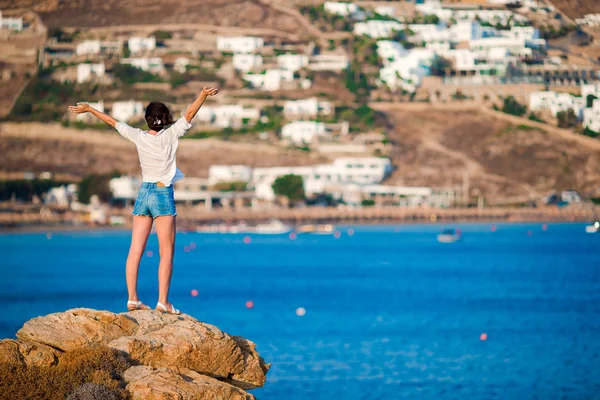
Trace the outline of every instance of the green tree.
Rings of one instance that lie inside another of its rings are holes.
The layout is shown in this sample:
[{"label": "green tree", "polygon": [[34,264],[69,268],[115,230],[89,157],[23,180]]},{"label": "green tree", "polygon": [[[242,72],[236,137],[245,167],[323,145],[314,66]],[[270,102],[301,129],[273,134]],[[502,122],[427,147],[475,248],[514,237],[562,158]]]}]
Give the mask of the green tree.
[{"label": "green tree", "polygon": [[172,34],[170,32],[161,30],[158,30],[154,32],[154,35],[156,39],[161,40],[171,39],[172,38]]},{"label": "green tree", "polygon": [[600,132],[596,132],[592,130],[587,126],[586,126],[583,131],[582,133],[586,136],[596,138],[600,136]]},{"label": "green tree", "polygon": [[452,65],[451,61],[445,58],[441,57],[436,57],[433,61],[430,68],[431,74],[431,75],[436,76],[445,76],[446,74],[446,69],[450,68]]},{"label": "green tree", "polygon": [[505,113],[517,116],[521,116],[525,114],[526,110],[526,106],[521,104],[512,96],[509,96],[504,99],[504,103],[501,111]]},{"label": "green tree", "polygon": [[590,108],[594,106],[593,105],[594,100],[598,98],[598,97],[593,94],[589,94],[586,98],[586,108]]},{"label": "green tree", "polygon": [[305,199],[305,193],[303,183],[303,179],[300,175],[289,174],[284,176],[277,178],[274,182],[272,186],[273,190],[276,195],[284,196],[288,198],[292,203],[294,202],[301,201]]},{"label": "green tree", "polygon": [[115,171],[110,174],[99,175],[93,174],[85,177],[80,181],[78,189],[78,201],[85,204],[89,204],[90,200],[93,195],[97,195],[102,202],[109,202],[112,198],[112,193],[109,187],[109,181],[113,178],[121,176],[120,171]]},{"label": "green tree", "polygon": [[558,112],[556,116],[558,121],[558,127],[563,128],[571,128],[576,126],[578,122],[578,119],[573,110],[574,109],[569,109],[567,110]]}]

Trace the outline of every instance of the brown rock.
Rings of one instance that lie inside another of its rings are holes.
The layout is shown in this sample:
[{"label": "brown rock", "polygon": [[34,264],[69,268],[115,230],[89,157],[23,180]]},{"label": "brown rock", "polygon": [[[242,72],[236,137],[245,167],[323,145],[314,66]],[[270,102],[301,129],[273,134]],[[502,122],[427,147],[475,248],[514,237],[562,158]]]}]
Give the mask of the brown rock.
[{"label": "brown rock", "polygon": [[135,321],[125,315],[83,308],[79,308],[35,318],[26,322],[16,335],[20,341],[35,341],[65,351],[94,344],[106,344],[117,338],[133,334],[138,329]]},{"label": "brown rock", "polygon": [[236,387],[209,377],[202,375],[190,370],[183,369],[177,372],[163,368],[156,369],[146,366],[134,366],[125,371],[124,378],[128,384],[126,388],[130,393],[132,400],[169,400],[173,399],[188,400],[255,400],[254,396]]},{"label": "brown rock", "polygon": [[29,366],[38,366],[49,367],[57,364],[60,353],[59,351],[49,346],[39,343],[28,341],[20,341],[9,339],[0,340],[0,362],[14,362],[23,363]]},{"label": "brown rock", "polygon": [[234,338],[211,325],[200,322],[188,315],[179,315],[161,314],[153,311],[138,311],[129,314],[137,323],[139,327],[136,335],[118,338],[108,345],[128,353],[132,359],[148,366],[170,368],[187,368],[202,374],[223,380],[243,389],[250,389],[263,386],[266,380],[266,373],[269,367],[256,352],[254,343],[242,338]]}]

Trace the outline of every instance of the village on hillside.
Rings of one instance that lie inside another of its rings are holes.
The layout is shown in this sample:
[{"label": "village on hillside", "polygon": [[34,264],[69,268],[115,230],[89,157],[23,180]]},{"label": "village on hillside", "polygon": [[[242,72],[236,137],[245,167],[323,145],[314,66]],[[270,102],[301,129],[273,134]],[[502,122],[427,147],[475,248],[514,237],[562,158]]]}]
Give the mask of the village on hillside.
[{"label": "village on hillside", "polygon": [[[459,104],[505,115],[515,131],[555,132],[565,140],[572,136],[583,146],[600,141],[600,13],[571,18],[545,0],[487,0],[463,2],[419,1],[310,2],[277,6],[279,10],[295,17],[306,28],[294,35],[270,29],[259,31],[218,27],[202,29],[190,25],[87,27],[46,25],[38,13],[21,9],[1,10],[0,96],[4,109],[0,140],[19,139],[18,128],[31,123],[51,124],[54,130],[68,132],[69,137],[88,134],[101,138],[107,127],[89,115],[68,115],[66,104],[85,101],[98,110],[143,129],[145,105],[156,97],[171,105],[174,116],[180,116],[203,87],[216,86],[222,93],[201,108],[182,147],[194,141],[225,142],[256,149],[269,148],[303,160],[284,164],[257,162],[213,163],[200,174],[192,174],[175,184],[175,201],[201,214],[218,209],[268,210],[285,208],[332,207],[347,209],[394,207],[417,209],[483,208],[489,205],[516,207],[584,207],[600,199],[600,182],[586,184],[586,190],[563,183],[552,188],[532,186],[516,200],[496,200],[472,182],[469,168],[450,179],[417,186],[404,179],[407,146],[391,135],[390,107],[426,107],[451,109]],[[0,199],[10,211],[18,204],[36,205],[48,215],[73,212],[97,223],[124,223],[123,210],[130,210],[141,184],[141,175],[120,172],[119,164],[109,166],[116,172],[105,174],[63,170],[57,165],[35,166],[2,164],[0,168]],[[16,222],[14,217],[2,212],[0,225]]]}]

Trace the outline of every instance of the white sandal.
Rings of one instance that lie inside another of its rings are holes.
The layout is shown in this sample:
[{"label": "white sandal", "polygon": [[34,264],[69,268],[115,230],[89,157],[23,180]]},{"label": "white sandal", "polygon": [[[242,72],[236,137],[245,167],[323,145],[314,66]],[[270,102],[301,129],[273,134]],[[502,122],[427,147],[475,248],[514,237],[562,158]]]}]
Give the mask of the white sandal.
[{"label": "white sandal", "polygon": [[156,308],[157,311],[162,311],[160,312],[167,313],[176,315],[180,315],[181,313],[181,311],[177,309],[171,304],[171,310],[169,310],[167,306],[160,302],[158,302]]},{"label": "white sandal", "polygon": [[129,300],[127,303],[127,308],[129,311],[142,310],[148,310],[151,309],[140,301],[135,301]]}]

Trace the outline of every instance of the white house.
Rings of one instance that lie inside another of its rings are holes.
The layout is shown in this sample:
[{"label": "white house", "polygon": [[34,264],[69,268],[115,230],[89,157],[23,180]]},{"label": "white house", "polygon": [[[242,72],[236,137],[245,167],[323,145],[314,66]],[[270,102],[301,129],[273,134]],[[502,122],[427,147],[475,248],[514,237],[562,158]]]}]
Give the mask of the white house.
[{"label": "white house", "polygon": [[311,57],[309,61],[308,68],[314,71],[330,71],[339,72],[346,69],[349,65],[349,59],[347,55],[329,54],[319,54]]},{"label": "white house", "polygon": [[[420,84],[422,77],[430,75],[432,62],[437,56],[435,50],[420,48],[416,48],[404,53],[400,51],[393,59],[393,61],[387,61],[384,68],[380,69],[380,80],[387,85],[393,90],[400,89],[400,88],[413,93]],[[389,48],[389,44],[384,44],[385,47]]]},{"label": "white house", "polygon": [[156,40],[154,36],[146,38],[142,37],[130,37],[128,40],[128,47],[131,53],[133,54],[145,51],[153,51],[156,47]]},{"label": "white house", "polygon": [[67,206],[73,202],[77,199],[77,184],[70,184],[52,188],[46,193],[46,195],[44,200],[45,204],[51,205],[50,204],[62,206]]},{"label": "white house", "polygon": [[347,17],[359,20],[364,18],[365,15],[358,5],[348,2],[336,2],[328,1],[324,3],[324,9],[326,12],[344,17]]},{"label": "white house", "polygon": [[259,52],[263,48],[264,44],[264,40],[259,37],[244,36],[228,37],[219,36],[217,39],[217,49],[222,52],[243,53],[254,53]]},{"label": "white house", "polygon": [[440,20],[448,22],[453,16],[453,11],[449,9],[442,8],[442,3],[438,0],[429,0],[415,5],[415,9],[424,15],[436,15]]},{"label": "white house", "polygon": [[379,15],[383,16],[394,17],[396,13],[396,8],[393,6],[378,6],[374,8],[374,12]]},{"label": "white house", "polygon": [[245,122],[257,121],[260,117],[260,110],[257,108],[246,108],[238,104],[231,105],[203,106],[193,120],[201,122],[208,123],[224,128],[229,127],[239,127]]},{"label": "white house", "polygon": [[84,63],[78,65],[77,70],[77,83],[82,83],[92,81],[101,80],[105,75],[105,67],[104,63],[94,64]]},{"label": "white house", "polygon": [[120,177],[112,178],[109,182],[109,190],[111,191],[113,198],[117,199],[134,201],[136,198],[141,186],[141,179],[134,177],[125,175]]},{"label": "white house", "polygon": [[244,72],[247,72],[258,69],[263,65],[263,59],[261,55],[240,53],[237,53],[233,55],[232,61],[233,67],[237,70]]},{"label": "white house", "polygon": [[175,60],[175,61],[173,65],[173,69],[178,72],[184,74],[187,70],[188,65],[189,67],[190,61],[187,57],[180,57]]},{"label": "white house", "polygon": [[117,121],[121,121],[126,122],[130,120],[135,117],[141,117],[145,114],[145,109],[143,103],[138,101],[130,100],[128,101],[118,101],[113,103],[112,110],[112,115]]},{"label": "white house", "polygon": [[551,114],[555,116],[558,112],[565,111],[572,109],[577,117],[581,120],[584,116],[584,110],[586,106],[586,98],[574,96],[568,93],[559,93],[551,91],[542,91],[540,92],[531,92],[529,100],[529,109],[532,111],[549,110]]},{"label": "white house", "polygon": [[321,101],[314,97],[312,98],[297,100],[289,100],[284,103],[284,109],[283,111],[286,118],[316,117],[318,115],[331,115],[333,112],[333,106],[331,102],[327,101]]},{"label": "white house", "polygon": [[313,142],[317,137],[325,137],[327,133],[325,124],[321,122],[309,121],[294,121],[283,126],[281,134],[282,138],[288,138],[293,144],[301,145]]},{"label": "white house", "polygon": [[121,64],[128,64],[139,69],[156,74],[160,74],[164,72],[164,66],[162,58],[158,57],[141,57],[137,58],[126,58],[121,60]]},{"label": "white house", "polygon": [[308,65],[309,61],[308,56],[297,54],[288,53],[277,56],[277,62],[280,68],[284,70],[295,71],[299,70],[304,67]]},{"label": "white house", "polygon": [[584,15],[584,17],[583,18],[575,19],[575,22],[579,25],[594,27],[596,26],[600,26],[600,13],[595,13],[597,14],[590,14]]},{"label": "white house", "polygon": [[[77,121],[83,122],[87,123],[98,122],[98,121],[94,116],[89,113],[86,113],[82,114],[77,114],[76,117]],[[88,104],[93,108],[103,113],[105,112],[104,102],[101,100],[98,102],[94,102],[96,103],[89,102]]]},{"label": "white house", "polygon": [[208,181],[211,186],[217,183],[228,182],[240,181],[245,182],[250,182],[252,178],[252,168],[248,166],[240,165],[211,165],[209,168],[208,177]]},{"label": "white house", "polygon": [[273,182],[279,177],[291,174],[302,176],[305,192],[310,195],[326,192],[327,188],[333,185],[354,184],[371,184],[381,182],[393,169],[390,160],[386,158],[370,157],[350,157],[335,159],[332,164],[324,164],[311,166],[256,168],[252,169],[252,185],[257,188],[262,184],[262,191],[256,193],[257,197],[274,197],[269,189]]},{"label": "white house", "polygon": [[19,32],[23,30],[23,19],[22,17],[8,18],[3,17],[2,12],[1,10],[0,13],[0,29],[5,29]]},{"label": "white house", "polygon": [[101,44],[100,40],[85,40],[77,45],[76,50],[76,54],[78,55],[99,54],[101,50]]},{"label": "white house", "polygon": [[282,83],[288,82],[289,83],[294,81],[294,75],[293,71],[282,70],[278,69],[268,69],[262,73],[246,73],[243,77],[243,79],[249,82],[253,88],[256,88],[260,90],[271,91],[276,91],[282,89]]},{"label": "white house", "polygon": [[385,40],[381,40],[377,42],[377,55],[381,58],[384,65],[390,64],[399,58],[405,57],[408,53],[401,43],[394,41]]},{"label": "white house", "polygon": [[356,36],[365,35],[374,38],[386,38],[391,36],[396,31],[402,31],[407,26],[404,24],[402,24],[396,21],[384,20],[368,20],[368,21],[356,23],[353,31]]},{"label": "white house", "polygon": [[583,98],[587,100],[588,95],[592,95],[598,98],[600,98],[600,83],[593,83],[591,84],[586,84],[581,86],[581,94]]},{"label": "white house", "polygon": [[600,98],[593,101],[591,108],[585,108],[583,111],[583,126],[597,133],[600,133]]}]

